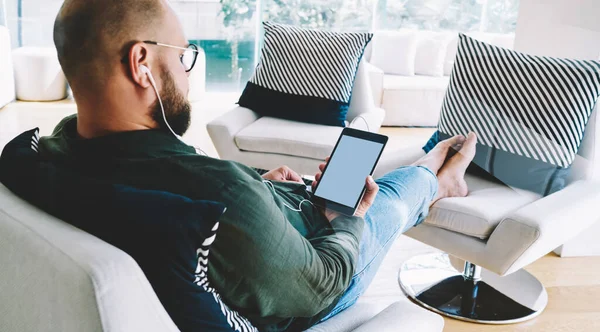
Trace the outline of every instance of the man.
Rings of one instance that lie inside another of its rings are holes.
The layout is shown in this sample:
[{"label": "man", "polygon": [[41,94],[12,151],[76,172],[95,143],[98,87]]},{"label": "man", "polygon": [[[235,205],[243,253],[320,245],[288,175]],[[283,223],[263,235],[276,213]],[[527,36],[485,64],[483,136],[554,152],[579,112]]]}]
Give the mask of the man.
[{"label": "man", "polygon": [[[440,144],[431,153],[411,167],[399,168],[375,182],[370,176],[366,181],[366,192],[355,216],[346,218],[332,211],[323,211],[301,201],[310,198],[299,176],[285,166],[261,176],[250,168],[234,162],[218,160],[197,154],[193,148],[181,142],[174,134],[183,135],[190,124],[190,106],[186,99],[189,87],[187,74],[193,65],[186,40],[176,16],[165,0],[66,0],[58,15],[55,25],[54,38],[61,65],[70,84],[78,107],[77,117],[68,117],[58,125],[53,135],[40,140],[39,149],[42,157],[51,161],[76,167],[78,171],[94,177],[140,188],[167,191],[192,198],[219,201],[227,206],[217,238],[211,249],[209,278],[228,305],[241,312],[262,330],[301,330],[332,316],[353,304],[368,286],[391,243],[401,232],[423,221],[431,204],[441,198],[467,195],[464,173],[475,153],[476,136],[453,138]],[[450,147],[461,147],[460,153],[449,158]],[[157,92],[160,96],[166,113],[164,119]],[[300,206],[300,213],[285,206]]]}]

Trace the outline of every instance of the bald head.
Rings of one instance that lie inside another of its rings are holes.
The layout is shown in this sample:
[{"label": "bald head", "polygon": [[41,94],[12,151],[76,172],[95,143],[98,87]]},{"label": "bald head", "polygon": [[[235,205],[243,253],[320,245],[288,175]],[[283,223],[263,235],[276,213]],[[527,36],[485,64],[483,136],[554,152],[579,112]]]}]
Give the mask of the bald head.
[{"label": "bald head", "polygon": [[72,85],[83,81],[87,84],[103,84],[120,59],[127,55],[127,51],[131,44],[141,40],[153,39],[164,17],[166,6],[164,0],[65,0],[55,22],[54,31],[54,40],[57,50],[60,63],[67,78]]},{"label": "bald head", "polygon": [[[77,129],[80,137],[89,138],[124,131],[169,127],[167,120],[180,136],[189,126],[190,107],[186,97],[189,90],[188,73],[182,60],[187,49],[188,42],[176,14],[166,0],[65,0],[55,22],[54,39],[60,63],[71,86],[78,110]],[[162,96],[162,105],[158,100]]]}]

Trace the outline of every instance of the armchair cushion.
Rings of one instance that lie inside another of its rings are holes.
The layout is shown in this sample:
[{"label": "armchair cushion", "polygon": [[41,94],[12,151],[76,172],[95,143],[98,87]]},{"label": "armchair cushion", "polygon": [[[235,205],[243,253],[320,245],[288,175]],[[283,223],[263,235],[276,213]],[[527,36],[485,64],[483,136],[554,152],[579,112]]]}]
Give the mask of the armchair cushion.
[{"label": "armchair cushion", "polygon": [[414,126],[433,127],[437,126],[440,115],[440,111],[449,82],[449,77],[436,77],[417,75],[411,77],[395,75],[384,75],[383,82],[382,102],[381,107],[386,110],[386,116],[384,125],[393,126]]},{"label": "armchair cushion", "polygon": [[240,150],[265,153],[274,153],[278,154],[291,155],[319,160],[323,160],[330,155],[343,128],[334,126],[327,126],[293,121],[268,117],[262,117],[239,132],[235,137],[235,142]]},{"label": "armchair cushion", "polygon": [[583,61],[532,56],[486,44],[460,34],[457,60],[444,101],[438,127],[444,138],[473,131],[480,136],[475,163],[505,183],[545,195],[558,191],[565,186],[568,173],[581,144],[586,126],[600,93],[600,61]]},{"label": "armchair cushion", "polygon": [[299,28],[285,25],[264,22],[265,40],[260,61],[253,76],[248,83],[239,101],[239,105],[253,110],[262,115],[312,123],[344,127],[357,70],[365,48],[372,38],[371,33],[339,33]]},{"label": "armchair cushion", "polygon": [[511,188],[503,184],[467,174],[465,178],[469,188],[469,196],[462,198],[448,198],[440,200],[432,207],[429,215],[424,223],[429,225],[478,238],[487,239],[499,223],[507,216],[519,209],[539,199],[540,195],[523,190]]}]

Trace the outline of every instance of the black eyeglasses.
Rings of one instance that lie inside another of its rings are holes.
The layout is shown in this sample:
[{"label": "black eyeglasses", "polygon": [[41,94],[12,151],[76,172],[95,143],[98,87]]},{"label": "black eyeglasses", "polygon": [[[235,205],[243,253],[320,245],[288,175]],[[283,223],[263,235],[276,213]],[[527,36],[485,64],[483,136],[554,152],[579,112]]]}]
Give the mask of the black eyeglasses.
[{"label": "black eyeglasses", "polygon": [[[196,62],[199,53],[199,49],[197,45],[191,44],[187,47],[182,47],[171,45],[160,43],[153,41],[143,41],[143,43],[160,46],[182,50],[186,51],[180,55],[180,60],[186,72],[190,72],[193,68]],[[126,57],[121,61],[126,62]]]}]

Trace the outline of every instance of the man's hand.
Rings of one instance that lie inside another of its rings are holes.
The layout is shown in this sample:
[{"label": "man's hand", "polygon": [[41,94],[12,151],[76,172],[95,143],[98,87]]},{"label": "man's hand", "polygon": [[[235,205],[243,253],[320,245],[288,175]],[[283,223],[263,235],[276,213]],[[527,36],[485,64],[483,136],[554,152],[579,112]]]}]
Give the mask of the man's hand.
[{"label": "man's hand", "polygon": [[[366,180],[366,189],[363,197],[354,215],[360,217],[364,218],[367,212],[373,203],[376,196],[379,190],[379,186],[375,182],[371,176],[368,176]],[[322,174],[326,166],[330,159],[330,157],[326,157],[325,163],[319,164],[319,172],[315,176],[315,180],[312,184],[312,188],[314,193],[316,187],[322,176]],[[331,222],[334,219],[341,215],[334,211],[329,210],[325,209],[323,212],[328,220]]]},{"label": "man's hand", "polygon": [[294,182],[304,184],[302,178],[295,172],[285,165],[276,169],[270,171],[261,176],[267,180],[283,182]]}]

